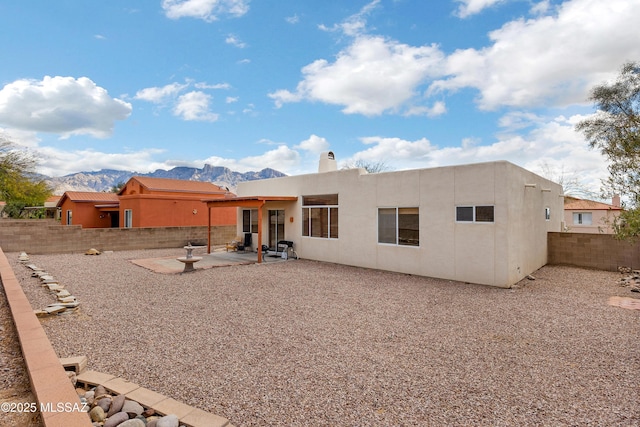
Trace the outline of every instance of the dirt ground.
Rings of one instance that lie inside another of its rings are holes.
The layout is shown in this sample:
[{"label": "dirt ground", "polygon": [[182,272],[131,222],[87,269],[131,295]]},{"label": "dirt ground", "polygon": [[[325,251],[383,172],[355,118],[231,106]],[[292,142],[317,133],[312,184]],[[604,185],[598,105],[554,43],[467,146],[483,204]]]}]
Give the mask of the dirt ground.
[{"label": "dirt ground", "polygon": [[[0,294],[0,411],[0,426],[43,427],[39,412],[30,412],[36,402],[35,396],[31,393],[31,388],[15,328],[3,288]],[[25,405],[29,410],[24,410]]]}]

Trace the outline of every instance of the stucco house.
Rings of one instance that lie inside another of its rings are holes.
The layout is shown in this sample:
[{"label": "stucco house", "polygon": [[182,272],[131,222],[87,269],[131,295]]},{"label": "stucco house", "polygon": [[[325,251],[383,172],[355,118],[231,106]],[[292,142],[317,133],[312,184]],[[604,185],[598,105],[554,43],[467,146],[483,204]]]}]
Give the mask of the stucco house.
[{"label": "stucco house", "polygon": [[610,204],[585,199],[581,199],[569,196],[565,197],[564,212],[564,230],[570,232],[598,234],[613,234],[614,232],[611,226],[612,221],[619,215],[622,210],[620,196],[617,195],[612,198],[612,203]]},{"label": "stucco house", "polygon": [[61,225],[80,225],[84,228],[115,228],[225,225],[236,225],[236,208],[219,209],[208,218],[206,209],[202,202],[203,198],[212,199],[230,197],[229,192],[213,183],[160,178],[133,176],[118,193],[82,192],[69,191],[64,193],[57,205],[61,212]]},{"label": "stucco house", "polygon": [[61,225],[80,225],[84,228],[101,228],[118,227],[119,215],[119,199],[117,195],[113,193],[66,191],[60,198],[56,205],[60,212]]},{"label": "stucco house", "polygon": [[[223,199],[231,195],[228,191],[214,184],[206,182],[137,176],[133,176],[118,193],[120,218],[119,226],[123,228],[136,227],[190,226],[205,226],[209,224],[209,219],[205,208],[202,203],[202,199]],[[236,209],[229,208],[218,210],[211,215],[211,225],[236,225]]]},{"label": "stucco house", "polygon": [[205,200],[210,211],[236,206],[238,234],[251,233],[254,248],[260,257],[263,244],[272,247],[280,240],[292,241],[299,257],[309,259],[502,287],[509,287],[547,263],[547,232],[560,231],[563,218],[563,187],[506,161],[371,174],[362,169],[337,170],[333,152],[322,154],[318,173],[239,183],[236,198]]}]

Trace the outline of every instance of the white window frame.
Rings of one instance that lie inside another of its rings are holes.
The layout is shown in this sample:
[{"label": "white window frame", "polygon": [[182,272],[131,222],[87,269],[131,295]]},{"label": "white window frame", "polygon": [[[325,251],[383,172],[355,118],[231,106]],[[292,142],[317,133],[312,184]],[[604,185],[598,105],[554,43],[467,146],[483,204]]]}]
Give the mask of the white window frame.
[{"label": "white window frame", "polygon": [[125,209],[124,212],[124,228],[131,228],[133,227],[132,222],[133,224],[133,213],[132,209]]},{"label": "white window frame", "polygon": [[551,217],[551,211],[550,207],[545,207],[545,219],[546,221],[550,221]]},{"label": "white window frame", "polygon": [[[419,215],[419,207],[415,206],[409,206],[405,207],[377,207],[377,243],[380,245],[398,246],[407,247],[420,247],[420,238]],[[418,210],[418,244],[414,245],[404,244],[400,242],[399,215],[399,211],[402,209],[414,209]],[[391,210],[395,210],[395,218],[394,222],[395,234],[395,242],[380,242],[380,209]]]},{"label": "white window frame", "polygon": [[[303,228],[302,237],[305,238],[320,239],[339,240],[339,194],[327,194],[326,196],[335,196],[338,201],[338,204],[324,204],[318,205],[314,204],[304,205],[304,198],[307,197],[311,198],[315,196],[311,195],[303,196],[302,216]],[[327,223],[327,236],[312,236],[312,228],[311,213],[313,209],[326,209]],[[331,216],[332,212],[337,212],[338,225],[335,238],[332,235],[332,227]],[[306,210],[309,220],[307,224],[306,236],[304,230],[305,220],[304,222],[305,214]],[[319,196],[325,196],[324,194]]]},{"label": "white window frame", "polygon": [[[593,220],[592,212],[573,212],[573,225],[586,226],[591,226],[592,224],[592,218]],[[588,223],[584,221],[588,218]]]}]

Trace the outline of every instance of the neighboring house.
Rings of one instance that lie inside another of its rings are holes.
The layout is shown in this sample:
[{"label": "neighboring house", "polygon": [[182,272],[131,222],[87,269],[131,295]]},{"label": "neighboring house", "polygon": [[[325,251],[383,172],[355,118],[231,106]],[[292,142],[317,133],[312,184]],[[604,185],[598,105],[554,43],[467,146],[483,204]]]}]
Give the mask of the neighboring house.
[{"label": "neighboring house", "polygon": [[60,211],[62,225],[80,225],[84,228],[114,228],[187,226],[236,225],[236,208],[221,209],[213,213],[209,221],[203,199],[212,199],[229,197],[230,193],[213,183],[137,176],[131,178],[118,193],[90,192],[81,192],[69,191],[64,193],[57,205]]},{"label": "neighboring house", "polygon": [[80,225],[84,228],[101,228],[118,227],[119,215],[118,207],[119,205],[119,199],[117,195],[112,193],[66,191],[57,203],[57,207],[60,211],[61,225]]},{"label": "neighboring house", "polygon": [[363,169],[338,170],[332,152],[322,154],[319,173],[238,183],[238,197],[222,200],[207,200],[207,207],[213,211],[234,206],[238,208],[237,219],[238,234],[252,233],[253,248],[261,255],[261,245],[272,247],[280,240],[291,240],[299,257],[308,259],[502,287],[509,287],[547,263],[547,232],[560,231],[563,218],[563,187],[506,161],[467,165],[369,174]]},{"label": "neighboring house", "polygon": [[[192,226],[205,226],[209,224],[206,207],[202,204],[202,199],[215,199],[229,197],[230,193],[224,189],[209,182],[205,182],[133,176],[118,193],[119,198],[120,226],[124,228],[135,227]],[[236,209],[228,208],[215,212],[211,217],[210,225],[236,225]]]},{"label": "neighboring house", "polygon": [[60,217],[59,208],[58,210],[57,205],[60,200],[62,196],[58,195],[53,195],[48,197],[44,204],[45,212],[45,217],[58,220]]},{"label": "neighboring house", "polygon": [[564,228],[566,231],[582,233],[596,233],[613,234],[614,232],[611,226],[612,221],[619,215],[622,210],[620,200],[620,196],[615,195],[612,199],[612,203],[610,204],[566,196],[565,198],[564,211]]}]

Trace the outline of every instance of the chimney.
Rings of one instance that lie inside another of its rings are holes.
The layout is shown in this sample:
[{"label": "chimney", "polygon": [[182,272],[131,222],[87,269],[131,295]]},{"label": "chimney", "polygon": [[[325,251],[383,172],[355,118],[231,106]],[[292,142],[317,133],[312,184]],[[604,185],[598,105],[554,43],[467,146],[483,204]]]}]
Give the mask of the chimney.
[{"label": "chimney", "polygon": [[621,202],[620,195],[616,194],[615,194],[612,199],[612,205],[615,207],[621,207]]},{"label": "chimney", "polygon": [[330,152],[325,152],[321,153],[319,162],[318,173],[321,173],[335,171],[337,170],[337,164],[333,151],[328,151]]}]

